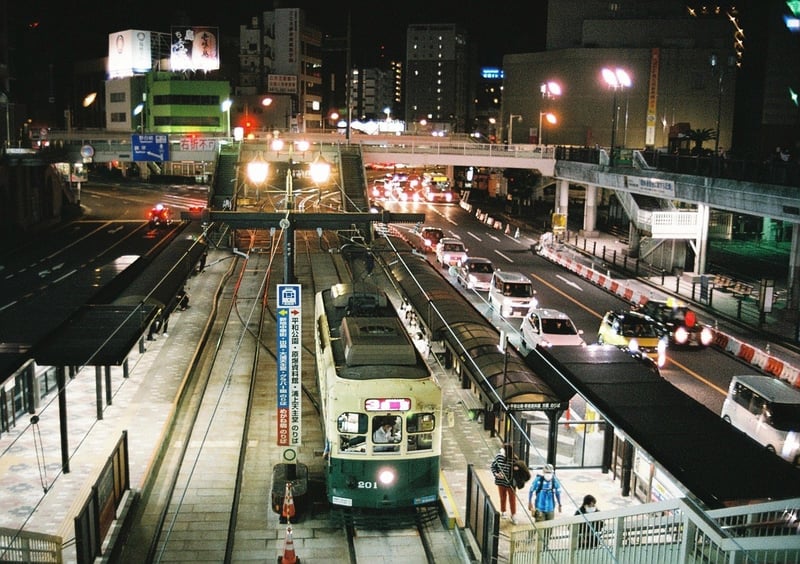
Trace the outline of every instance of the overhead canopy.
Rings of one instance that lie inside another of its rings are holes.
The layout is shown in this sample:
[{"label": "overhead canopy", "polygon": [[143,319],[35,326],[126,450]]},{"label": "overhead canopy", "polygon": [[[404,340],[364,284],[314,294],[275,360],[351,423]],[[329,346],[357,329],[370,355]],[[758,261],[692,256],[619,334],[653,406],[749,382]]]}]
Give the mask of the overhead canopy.
[{"label": "overhead canopy", "polygon": [[549,373],[547,378],[562,378],[601,413],[603,417],[624,434],[694,496],[711,508],[765,500],[778,500],[800,497],[800,470],[772,453],[661,377],[647,364],[637,361],[616,347],[591,345],[586,347],[552,347],[530,359],[539,374]]},{"label": "overhead canopy", "polygon": [[119,284],[112,284],[96,297],[113,302],[86,304],[70,317],[33,350],[33,355],[38,365],[67,366],[102,366],[122,364],[137,341],[156,317],[163,312],[168,312],[175,307],[178,295],[202,254],[208,249],[204,242],[193,237],[185,237],[172,242],[124,287],[118,287],[113,294],[110,289]]}]

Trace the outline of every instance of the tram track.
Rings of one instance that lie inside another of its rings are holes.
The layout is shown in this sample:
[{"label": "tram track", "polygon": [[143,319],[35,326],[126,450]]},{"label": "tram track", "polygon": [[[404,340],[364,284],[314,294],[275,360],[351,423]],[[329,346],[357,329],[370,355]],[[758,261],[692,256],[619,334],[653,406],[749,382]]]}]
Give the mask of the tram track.
[{"label": "tram track", "polygon": [[[215,523],[209,530],[209,542],[202,557],[221,562],[236,562],[239,541],[256,531],[263,533],[269,506],[268,473],[259,451],[275,447],[274,406],[265,390],[274,385],[275,365],[275,313],[269,290],[283,274],[275,252],[248,252],[234,258],[227,274],[227,282],[215,300],[214,314],[205,340],[207,344],[175,400],[174,416],[164,438],[165,447],[154,465],[157,475],[136,509],[136,522],[121,552],[123,561],[158,562],[185,559],[184,531],[197,525],[198,513],[208,523]],[[346,268],[338,261],[324,259],[315,247],[322,246],[324,240],[298,233],[297,240],[302,251],[297,258],[314,291],[316,278],[327,284],[347,279]],[[313,405],[318,419],[318,394],[304,385],[304,395]],[[306,347],[307,361],[313,371],[313,351]],[[271,243],[272,249],[280,249],[280,239],[277,235]],[[325,240],[326,247],[333,248],[336,243]]]}]

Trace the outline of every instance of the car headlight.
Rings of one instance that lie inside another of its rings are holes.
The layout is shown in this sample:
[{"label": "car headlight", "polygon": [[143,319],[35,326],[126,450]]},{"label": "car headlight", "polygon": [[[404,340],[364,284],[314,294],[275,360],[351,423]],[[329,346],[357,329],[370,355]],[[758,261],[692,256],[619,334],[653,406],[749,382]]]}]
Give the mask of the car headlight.
[{"label": "car headlight", "polygon": [[551,347],[553,346],[552,343],[545,339],[544,339],[539,342],[539,344],[540,346],[545,347]]},{"label": "car headlight", "polygon": [[665,354],[667,347],[667,339],[665,338],[661,338],[658,343],[657,348],[659,355]]},{"label": "car headlight", "polygon": [[676,329],[674,333],[674,338],[676,343],[680,344],[684,344],[688,341],[689,333],[685,327],[681,326]]},{"label": "car headlight", "polygon": [[639,352],[639,344],[637,339],[633,338],[628,342],[628,347],[632,352],[637,353]]},{"label": "car headlight", "polygon": [[700,337],[701,342],[704,346],[708,346],[712,342],[713,338],[712,332],[709,328],[705,327],[701,330]]}]

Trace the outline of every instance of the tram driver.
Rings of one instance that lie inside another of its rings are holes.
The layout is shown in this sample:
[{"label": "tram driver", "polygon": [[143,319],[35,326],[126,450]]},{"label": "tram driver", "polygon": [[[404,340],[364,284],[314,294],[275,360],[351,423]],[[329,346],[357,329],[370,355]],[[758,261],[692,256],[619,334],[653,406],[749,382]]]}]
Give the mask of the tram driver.
[{"label": "tram driver", "polygon": [[396,443],[400,443],[400,434],[395,428],[395,417],[375,418],[377,426],[373,433],[373,442],[379,445],[390,445],[388,446],[375,446],[375,452],[393,452],[398,450]]}]

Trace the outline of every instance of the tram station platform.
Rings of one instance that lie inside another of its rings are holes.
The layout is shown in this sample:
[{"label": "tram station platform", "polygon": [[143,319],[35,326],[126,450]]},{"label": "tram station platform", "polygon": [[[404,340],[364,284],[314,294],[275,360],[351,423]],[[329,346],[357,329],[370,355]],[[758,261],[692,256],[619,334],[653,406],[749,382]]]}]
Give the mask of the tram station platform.
[{"label": "tram station platform", "polygon": [[[35,425],[20,420],[12,432],[0,435],[0,528],[57,535],[64,540],[64,563],[75,563],[74,519],[122,432],[128,430],[132,489],[140,491],[157,453],[182,378],[190,365],[198,342],[211,313],[214,293],[224,277],[230,255],[230,249],[210,249],[205,271],[189,279],[190,309],[172,314],[168,335],[160,334],[156,341],[146,341],[146,351],[131,351],[128,379],[122,377],[122,368],[112,368],[113,400],[104,410],[102,420],[97,420],[95,378],[81,372],[67,385],[70,473],[62,472],[58,407],[54,398],[48,397],[37,413],[40,421]],[[457,525],[463,526],[468,465],[473,465],[499,508],[488,465],[500,448],[500,440],[486,432],[461,399],[459,379],[438,367],[437,371],[445,392],[445,412],[452,415],[452,424],[446,423],[443,434],[442,473],[455,507]],[[621,496],[618,482],[598,469],[555,469],[562,484],[563,516],[572,515],[587,493],[596,496],[600,511],[639,503],[633,496]],[[339,528],[331,525],[324,510],[312,510],[292,529],[297,556],[304,562],[345,561],[349,556]],[[267,527],[257,538],[247,539],[252,560],[272,559],[282,554],[287,527],[269,507],[269,492],[265,492],[263,511],[267,516]],[[385,536],[375,536],[375,546],[382,546],[380,555],[370,562],[407,562],[402,541],[388,543]],[[762,347],[769,343],[769,334],[731,323],[730,330]],[[527,489],[518,491],[518,526],[530,525],[531,519],[527,511]],[[312,471],[323,463],[314,453],[322,451],[321,438],[304,448]],[[800,367],[800,356],[787,348],[773,346],[772,351]],[[268,452],[264,462],[271,466],[280,462],[280,451],[276,448]],[[537,240],[539,235],[523,226],[523,237]],[[453,541],[447,534],[436,537],[439,544]],[[612,245],[613,237],[600,236],[604,243]],[[516,526],[505,520],[500,530]],[[304,323],[312,324],[312,316],[305,317]]]}]

